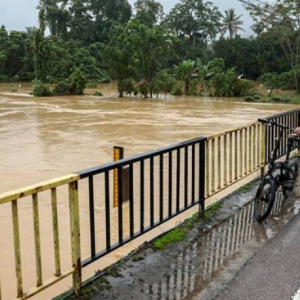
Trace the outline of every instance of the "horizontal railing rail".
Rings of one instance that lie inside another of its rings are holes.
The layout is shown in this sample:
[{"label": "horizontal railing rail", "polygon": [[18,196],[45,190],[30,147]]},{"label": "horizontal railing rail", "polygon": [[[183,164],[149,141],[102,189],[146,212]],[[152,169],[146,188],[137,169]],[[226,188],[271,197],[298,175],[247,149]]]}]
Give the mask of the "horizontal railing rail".
[{"label": "horizontal railing rail", "polygon": [[[205,200],[261,169],[265,168],[270,158],[269,154],[273,149],[278,132],[272,128],[257,122],[210,136],[198,138],[174,145],[78,172],[53,180],[6,193],[0,194],[0,205],[11,205],[11,211],[16,283],[16,298],[21,299],[28,299],[70,275],[73,275],[73,287],[76,294],[80,293],[82,282],[82,269],[127,243],[163,224],[191,208],[198,205],[203,213],[205,209]],[[33,225],[36,286],[28,291],[24,291],[21,253],[20,224],[18,201],[23,198],[30,198],[33,215]],[[39,203],[42,199],[41,194],[45,194],[51,201],[52,234],[54,259],[53,270],[54,277],[44,280],[40,226]],[[71,269],[63,271],[61,260],[57,190],[66,187],[69,200],[68,207],[70,217]],[[88,225],[89,229],[89,253],[83,255],[81,251],[80,228],[79,185],[81,191],[86,193],[81,202],[87,199],[89,215]],[[300,127],[300,109],[269,117],[279,123],[293,127]],[[280,148],[278,158],[286,154],[287,135],[285,135]],[[99,202],[104,209],[99,213]],[[98,234],[101,225],[102,235]]]}]

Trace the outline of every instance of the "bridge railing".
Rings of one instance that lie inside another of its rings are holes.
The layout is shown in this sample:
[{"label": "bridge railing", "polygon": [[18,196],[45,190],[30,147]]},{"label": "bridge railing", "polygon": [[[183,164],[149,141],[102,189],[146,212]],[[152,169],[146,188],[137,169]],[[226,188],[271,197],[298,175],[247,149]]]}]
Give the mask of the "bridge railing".
[{"label": "bridge railing", "polygon": [[263,167],[265,164],[265,127],[260,123],[254,123],[245,126],[208,137],[206,144],[206,196],[209,197],[217,193],[244,178]]},{"label": "bridge railing", "polygon": [[[30,186],[24,188],[0,195],[0,203],[1,207],[5,204],[11,204],[11,211],[13,230],[13,243],[15,263],[16,287],[16,299],[27,299],[39,293],[62,280],[70,275],[73,275],[75,291],[81,289],[81,256],[80,251],[81,247],[80,242],[79,207],[78,190],[78,180],[81,178],[76,174],[71,174],[66,176],[50,181]],[[19,211],[18,206],[19,202],[31,196],[32,206],[34,241],[35,257],[35,264],[36,270],[35,274],[36,280],[36,286],[28,291],[24,291],[23,283],[21,245],[20,230]],[[55,265],[53,269],[54,277],[44,280],[43,275],[43,268],[41,248],[40,222],[39,209],[39,195],[44,192],[48,193],[51,199],[52,219],[52,225],[54,245],[53,251],[55,258]],[[69,194],[70,222],[70,226],[72,262],[72,268],[66,272],[62,272],[60,256],[60,244],[58,222],[57,189],[62,186],[68,186]],[[0,290],[0,300],[1,298],[1,288]]]},{"label": "bridge railing", "polygon": [[[13,243],[15,263],[16,295],[18,299],[27,299],[39,293],[70,275],[73,275],[73,287],[76,294],[80,293],[82,282],[82,269],[99,259],[195,206],[199,205],[203,212],[205,208],[205,199],[210,197],[264,167],[268,162],[269,158],[268,154],[274,145],[277,132],[256,122],[251,124],[215,135],[199,138],[104,165],[78,172],[58,179],[0,195],[0,205],[10,204],[13,228]],[[20,230],[20,222],[18,212],[18,202],[30,196],[32,204],[35,258],[36,276],[36,287],[24,292],[22,270]],[[54,262],[53,269],[54,277],[44,281],[40,228],[39,202],[44,200],[40,193],[46,193],[51,200]],[[63,272],[61,266],[61,262],[59,230],[59,218],[57,202],[57,190],[61,187],[66,187],[69,199],[68,208],[70,215],[71,269]],[[87,193],[89,217],[89,255],[82,254],[79,200],[83,202],[86,198],[79,199],[81,186],[83,191]],[[299,109],[271,117],[281,123],[295,127],[299,126]],[[281,146],[280,157],[285,154],[286,139]],[[118,174],[118,185],[114,186],[114,174]],[[103,213],[99,213],[99,203],[102,203]],[[101,235],[97,228],[101,224]]]}]

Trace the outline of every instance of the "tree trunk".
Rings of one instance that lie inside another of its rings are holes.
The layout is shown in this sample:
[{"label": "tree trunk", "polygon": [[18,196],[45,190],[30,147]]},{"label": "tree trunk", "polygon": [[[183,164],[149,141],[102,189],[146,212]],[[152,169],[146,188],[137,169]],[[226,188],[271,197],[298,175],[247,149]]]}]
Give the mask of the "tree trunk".
[{"label": "tree trunk", "polygon": [[189,82],[187,79],[185,82],[185,95],[189,95]]},{"label": "tree trunk", "polygon": [[294,70],[294,76],[296,89],[296,93],[299,94],[300,89],[299,88],[299,83],[298,79],[297,72],[298,71]]}]

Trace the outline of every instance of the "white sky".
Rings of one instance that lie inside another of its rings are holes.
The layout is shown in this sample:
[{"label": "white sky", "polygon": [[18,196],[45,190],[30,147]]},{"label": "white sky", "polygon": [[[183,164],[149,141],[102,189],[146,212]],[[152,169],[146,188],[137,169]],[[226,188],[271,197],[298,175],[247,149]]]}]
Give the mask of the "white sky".
[{"label": "white sky", "polygon": [[[36,8],[39,0],[0,0],[0,25],[5,25],[8,30],[23,30],[25,27],[37,25],[37,12]],[[250,32],[250,27],[252,22],[250,17],[243,7],[243,5],[237,0],[209,0],[216,4],[220,8],[221,12],[229,8],[235,8],[238,14],[242,14],[244,21],[244,29]],[[175,4],[179,2],[178,0],[156,0],[162,3],[167,13]],[[129,0],[132,5],[136,0]]]}]

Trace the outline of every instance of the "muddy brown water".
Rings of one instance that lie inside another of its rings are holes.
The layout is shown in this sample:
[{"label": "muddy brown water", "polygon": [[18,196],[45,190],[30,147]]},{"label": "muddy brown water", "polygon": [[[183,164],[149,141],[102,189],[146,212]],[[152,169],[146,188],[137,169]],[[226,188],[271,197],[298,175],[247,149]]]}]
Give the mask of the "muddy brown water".
[{"label": "muddy brown water", "polygon": [[[4,192],[94,166],[112,161],[112,147],[116,145],[125,147],[125,155],[129,156],[197,137],[207,135],[255,121],[258,117],[262,117],[296,108],[292,105],[270,104],[248,104],[239,99],[220,99],[189,97],[178,97],[165,100],[161,99],[150,100],[129,98],[125,99],[115,99],[115,90],[109,86],[102,86],[105,96],[101,98],[88,96],[74,97],[35,98],[28,96],[31,86],[22,84],[17,93],[12,93],[8,85],[0,85],[0,192]],[[0,274],[4,299],[12,299],[15,295],[15,284],[11,209],[9,205],[3,205],[0,209]],[[25,290],[35,284],[34,245],[32,218],[32,207],[30,199],[25,199],[19,205],[20,216],[23,272]],[[49,197],[41,195],[40,204],[41,232],[43,255],[43,274],[45,279],[52,275],[54,267],[51,214],[51,205]],[[68,204],[65,194],[64,191],[59,199],[59,212],[62,265],[67,270],[70,261]],[[83,196],[80,202],[81,214],[83,254],[87,256],[89,249],[89,237],[88,226],[89,218],[87,197]],[[101,221],[104,211],[103,204],[98,203],[96,210],[96,219]],[[96,243],[100,244],[103,237],[103,229],[100,225],[96,232],[100,237]],[[36,299],[50,299],[47,294]]]}]

